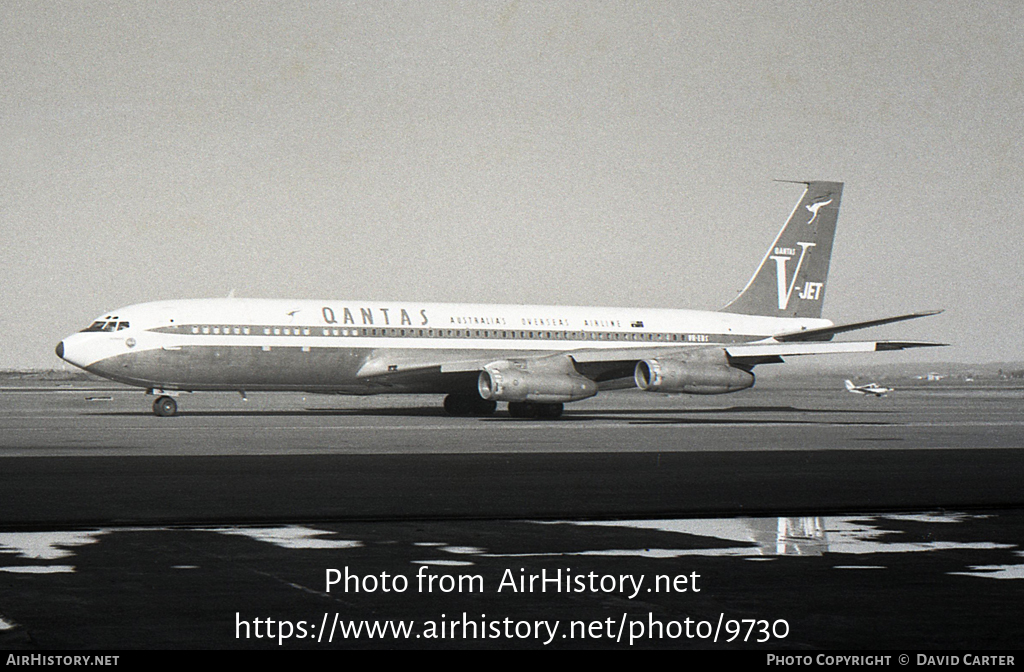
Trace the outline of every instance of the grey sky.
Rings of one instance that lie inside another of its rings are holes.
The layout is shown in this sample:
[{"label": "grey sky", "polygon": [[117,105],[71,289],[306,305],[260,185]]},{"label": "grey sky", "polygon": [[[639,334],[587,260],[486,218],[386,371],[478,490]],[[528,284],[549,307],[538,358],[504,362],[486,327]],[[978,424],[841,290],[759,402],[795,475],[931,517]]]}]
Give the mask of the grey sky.
[{"label": "grey sky", "polygon": [[891,355],[891,361],[1024,359],[1020,318],[1024,293],[1024,179],[1024,4],[1017,2],[295,2],[4,2],[0,6],[0,230],[2,237],[0,367],[57,366],[53,345],[106,310],[147,300],[216,296],[287,297],[720,308],[745,284],[802,190],[771,179],[834,179],[846,182],[824,314],[835,321],[862,320],[919,309],[946,308],[945,315],[880,330],[876,334],[951,342],[955,349]]}]

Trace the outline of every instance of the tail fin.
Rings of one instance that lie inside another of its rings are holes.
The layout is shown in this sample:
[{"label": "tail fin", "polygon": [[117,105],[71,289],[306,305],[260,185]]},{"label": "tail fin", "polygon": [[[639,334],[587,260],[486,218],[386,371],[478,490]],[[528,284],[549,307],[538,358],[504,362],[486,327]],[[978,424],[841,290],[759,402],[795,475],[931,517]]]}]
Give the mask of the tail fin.
[{"label": "tail fin", "polygon": [[847,379],[846,381],[845,379],[845,385],[847,390],[852,391],[855,389],[855,385],[853,384],[851,380]]},{"label": "tail fin", "polygon": [[766,254],[754,275],[740,294],[721,310],[725,312],[766,316],[820,318],[843,184],[838,182],[810,181],[802,182],[807,188],[785,225]]}]

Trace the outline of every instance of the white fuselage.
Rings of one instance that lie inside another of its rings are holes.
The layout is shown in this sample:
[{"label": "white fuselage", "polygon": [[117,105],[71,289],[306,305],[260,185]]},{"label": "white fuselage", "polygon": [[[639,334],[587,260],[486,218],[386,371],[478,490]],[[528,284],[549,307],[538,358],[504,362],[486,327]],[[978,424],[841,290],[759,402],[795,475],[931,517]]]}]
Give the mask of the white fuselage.
[{"label": "white fuselage", "polygon": [[376,375],[472,362],[578,351],[674,348],[759,341],[777,334],[829,326],[832,322],[823,319],[762,317],[720,312],[665,309],[380,302],[374,301],[242,299],[237,298],[164,301],[127,306],[98,318],[90,328],[63,339],[57,354],[70,363],[104,377],[140,387],[179,390],[296,390],[361,394],[388,392],[448,392],[453,384],[422,378],[379,384]]}]

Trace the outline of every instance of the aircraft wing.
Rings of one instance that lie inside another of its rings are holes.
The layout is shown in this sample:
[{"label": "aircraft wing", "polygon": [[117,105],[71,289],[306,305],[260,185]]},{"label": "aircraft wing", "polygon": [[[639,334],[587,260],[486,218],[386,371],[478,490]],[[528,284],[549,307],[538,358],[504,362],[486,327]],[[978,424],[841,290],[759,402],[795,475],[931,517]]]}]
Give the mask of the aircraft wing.
[{"label": "aircraft wing", "polygon": [[424,351],[422,355],[405,350],[378,349],[365,361],[356,374],[358,378],[369,380],[382,380],[390,378],[398,378],[417,372],[444,374],[478,372],[487,364],[497,359],[492,355],[479,357],[467,356],[466,352],[446,352]]},{"label": "aircraft wing", "polygon": [[572,358],[574,367],[580,374],[602,385],[602,389],[611,389],[610,381],[627,380],[631,386],[637,361],[648,358],[667,357],[693,351],[694,346],[666,347],[655,348],[642,346],[633,348],[581,349],[555,352],[545,351],[530,351],[502,353],[483,353],[478,357],[466,357],[466,352],[447,354],[435,353],[426,356],[410,355],[408,351],[379,350],[361,366],[356,376],[364,380],[379,384],[383,387],[401,387],[429,381],[446,380],[454,386],[474,388],[477,374],[490,364],[506,361],[533,361],[567,356]]},{"label": "aircraft wing", "polygon": [[924,317],[942,313],[944,310],[931,310],[861,322],[836,325],[815,329],[807,329],[800,331],[776,335],[774,339],[781,342],[804,341],[830,341],[835,334],[879,326],[896,322]]},{"label": "aircraft wing", "polygon": [[778,342],[762,341],[753,343],[728,346],[724,348],[731,361],[738,364],[749,365],[782,361],[782,357],[793,356],[891,351],[925,347],[942,347],[947,344],[918,341],[865,341],[831,342],[810,341],[804,342]]},{"label": "aircraft wing", "polygon": [[383,393],[415,392],[440,386],[446,389],[475,390],[477,374],[488,360],[466,359],[466,353],[424,352],[422,356],[413,356],[407,351],[393,351],[389,349],[378,349],[361,365],[356,374],[356,378]]},{"label": "aircraft wing", "polygon": [[407,351],[396,352],[380,350],[364,363],[357,375],[361,378],[372,378],[383,375],[416,370],[433,370],[439,373],[454,373],[479,372],[489,364],[507,360],[535,360],[569,355],[577,365],[598,364],[612,364],[627,361],[631,366],[641,359],[659,357],[669,357],[685,352],[692,352],[694,346],[675,347],[646,347],[595,349],[583,349],[560,351],[524,351],[520,353],[511,352],[498,355],[487,353],[477,357],[466,357],[465,351],[450,357],[432,353],[428,359],[418,356],[410,356]]},{"label": "aircraft wing", "polygon": [[923,347],[939,347],[947,344],[916,341],[867,341],[833,342],[809,341],[785,342],[768,339],[751,343],[732,345],[699,345],[668,347],[589,348],[556,352],[542,351],[526,351],[519,353],[482,353],[477,357],[467,357],[465,352],[412,354],[408,351],[377,350],[359,369],[357,376],[365,381],[379,384],[384,388],[412,387],[428,381],[445,380],[453,386],[474,389],[477,374],[490,364],[506,361],[536,361],[550,358],[571,357],[575,369],[582,375],[598,383],[603,390],[621,386],[632,387],[636,363],[645,359],[669,359],[703,349],[723,350],[734,365],[750,367],[760,364],[783,362],[782,357],[828,354],[889,351]]}]

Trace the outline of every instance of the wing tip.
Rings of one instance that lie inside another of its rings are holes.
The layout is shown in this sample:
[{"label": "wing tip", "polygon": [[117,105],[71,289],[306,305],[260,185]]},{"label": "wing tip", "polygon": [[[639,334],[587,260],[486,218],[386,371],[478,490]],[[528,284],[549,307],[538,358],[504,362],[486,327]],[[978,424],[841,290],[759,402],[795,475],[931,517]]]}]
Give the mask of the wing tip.
[{"label": "wing tip", "polygon": [[951,344],[943,343],[916,341],[878,341],[876,344],[876,351],[890,351],[916,348],[935,347],[947,347]]}]

